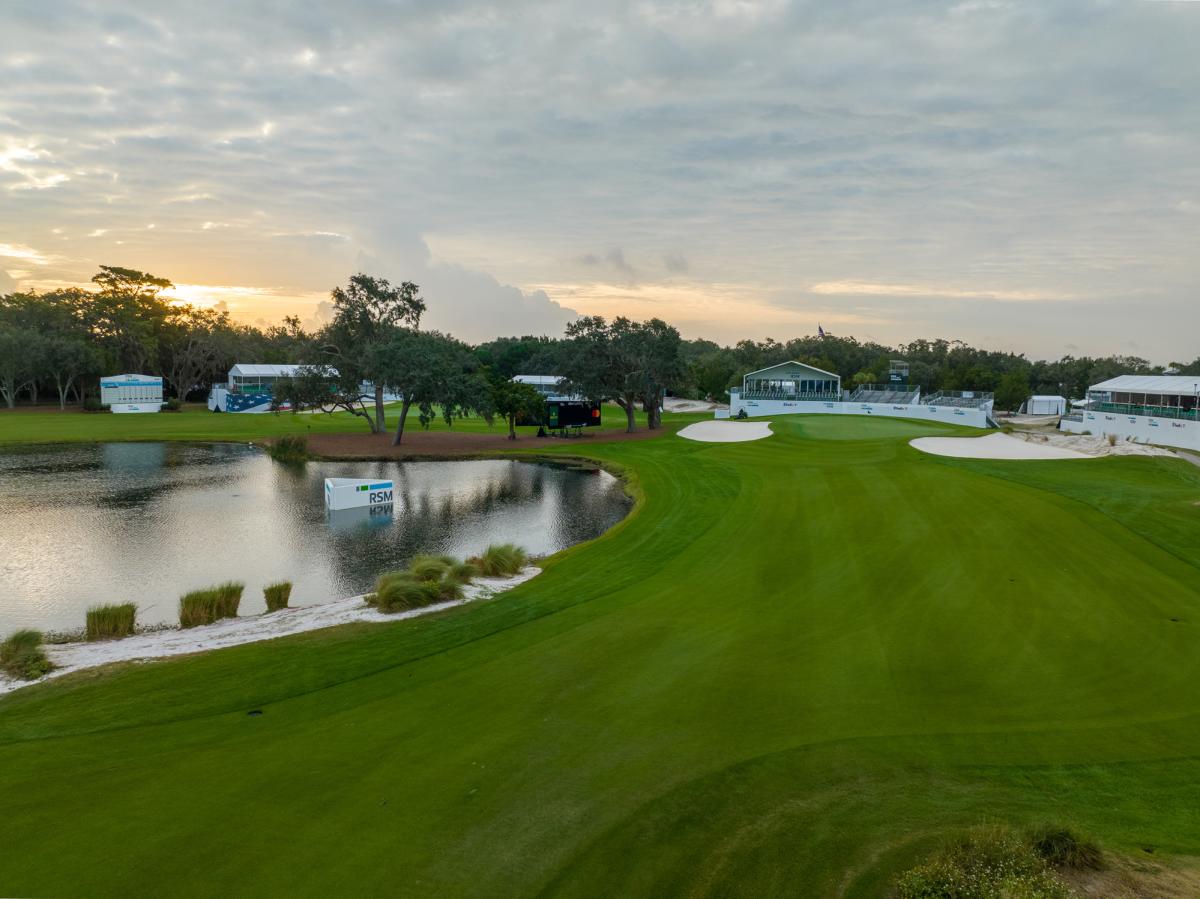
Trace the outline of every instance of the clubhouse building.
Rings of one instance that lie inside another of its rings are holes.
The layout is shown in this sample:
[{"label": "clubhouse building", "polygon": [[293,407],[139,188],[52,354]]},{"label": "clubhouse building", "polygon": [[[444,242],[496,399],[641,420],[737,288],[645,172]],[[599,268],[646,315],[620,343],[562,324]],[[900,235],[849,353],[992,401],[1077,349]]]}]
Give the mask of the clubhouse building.
[{"label": "clubhouse building", "polygon": [[716,417],[737,417],[744,411],[747,416],[762,416],[788,414],[849,414],[934,420],[980,428],[992,427],[993,394],[976,391],[942,391],[923,397],[919,387],[900,382],[861,385],[852,391],[843,390],[839,375],[796,361],[788,361],[749,373],[744,376],[741,388],[730,389],[730,411],[719,410]]}]

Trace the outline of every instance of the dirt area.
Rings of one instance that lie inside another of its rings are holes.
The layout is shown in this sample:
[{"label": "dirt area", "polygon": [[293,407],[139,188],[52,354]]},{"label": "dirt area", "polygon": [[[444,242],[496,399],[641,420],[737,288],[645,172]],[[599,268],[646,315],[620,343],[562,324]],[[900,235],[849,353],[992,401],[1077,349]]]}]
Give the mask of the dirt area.
[{"label": "dirt area", "polygon": [[517,441],[508,440],[506,432],[498,430],[494,433],[474,433],[439,430],[426,431],[418,428],[405,432],[400,446],[392,446],[392,434],[315,434],[308,437],[308,451],[321,457],[351,459],[397,459],[419,457],[469,457],[516,449],[531,450],[573,448],[582,448],[600,443],[647,439],[664,434],[663,430],[648,430],[643,427],[631,434],[618,430],[605,430],[599,433],[587,433],[577,438],[537,438],[531,431],[518,432]]},{"label": "dirt area", "polygon": [[1070,450],[1092,456],[1123,455],[1156,456],[1171,456],[1175,455],[1172,451],[1161,447],[1125,440],[1118,440],[1111,444],[1103,436],[1074,434],[1055,431],[1029,431],[1015,430],[1011,436],[1024,440],[1029,443]]},{"label": "dirt area", "polygon": [[700,412],[708,412],[718,409],[728,409],[728,404],[721,404],[705,400],[696,400],[673,397],[666,397],[663,402],[664,411],[685,413]]},{"label": "dirt area", "polygon": [[1153,861],[1149,854],[1144,858],[1116,858],[1108,855],[1108,864],[1103,870],[1060,873],[1060,877],[1081,896],[1091,899],[1177,899],[1200,896],[1200,859],[1174,859],[1169,863]]}]

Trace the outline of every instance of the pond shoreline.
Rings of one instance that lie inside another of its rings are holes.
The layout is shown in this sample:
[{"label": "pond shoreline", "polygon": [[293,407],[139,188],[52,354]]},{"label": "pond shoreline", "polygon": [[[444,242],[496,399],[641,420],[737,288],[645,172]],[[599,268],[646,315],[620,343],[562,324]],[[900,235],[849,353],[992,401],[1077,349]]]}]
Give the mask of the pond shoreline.
[{"label": "pond shoreline", "polygon": [[192,628],[165,627],[114,640],[47,644],[44,649],[55,669],[43,677],[35,680],[19,680],[0,673],[0,696],[21,689],[81,671],[119,663],[136,663],[205,652],[353,623],[390,623],[443,611],[470,603],[490,599],[532,579],[543,571],[540,567],[528,566],[512,577],[476,578],[464,587],[464,598],[395,614],[383,613],[366,604],[364,595],[220,621]]}]

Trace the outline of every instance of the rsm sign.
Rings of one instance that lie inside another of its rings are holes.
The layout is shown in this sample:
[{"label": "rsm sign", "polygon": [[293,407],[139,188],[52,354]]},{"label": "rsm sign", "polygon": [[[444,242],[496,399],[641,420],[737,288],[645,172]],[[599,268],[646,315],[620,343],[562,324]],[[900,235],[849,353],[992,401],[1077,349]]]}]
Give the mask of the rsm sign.
[{"label": "rsm sign", "polygon": [[340,478],[326,478],[325,483],[325,503],[327,508],[333,510],[382,506],[391,506],[394,502],[394,485],[391,480],[377,481],[366,479]]}]

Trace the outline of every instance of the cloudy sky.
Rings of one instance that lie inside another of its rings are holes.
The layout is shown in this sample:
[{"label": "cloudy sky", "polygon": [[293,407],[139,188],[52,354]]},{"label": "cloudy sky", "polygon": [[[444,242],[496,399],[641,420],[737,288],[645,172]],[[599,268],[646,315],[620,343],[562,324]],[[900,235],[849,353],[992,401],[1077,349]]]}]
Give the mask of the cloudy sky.
[{"label": "cloudy sky", "polygon": [[938,335],[1036,355],[1129,352],[1163,362],[1200,356],[1200,2],[897,1],[528,2],[241,0],[4,0],[0,5],[0,291],[86,282],[100,263],[142,268],[173,279],[182,298],[226,305],[241,320],[319,319],[328,290],[358,270],[419,282],[429,304],[428,323],[474,341],[501,333],[556,333],[576,314],[661,316],[689,335],[727,341],[828,331],[891,342]]}]

